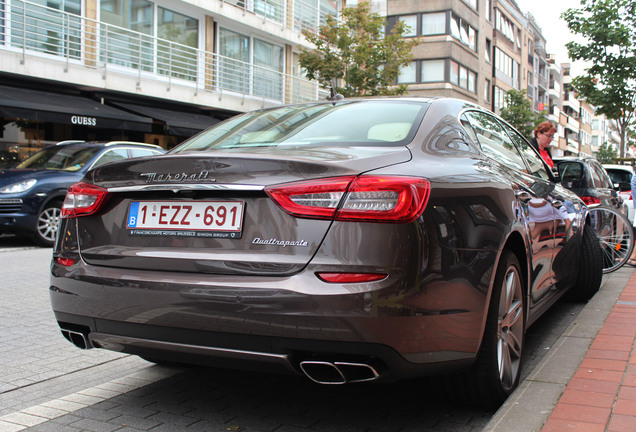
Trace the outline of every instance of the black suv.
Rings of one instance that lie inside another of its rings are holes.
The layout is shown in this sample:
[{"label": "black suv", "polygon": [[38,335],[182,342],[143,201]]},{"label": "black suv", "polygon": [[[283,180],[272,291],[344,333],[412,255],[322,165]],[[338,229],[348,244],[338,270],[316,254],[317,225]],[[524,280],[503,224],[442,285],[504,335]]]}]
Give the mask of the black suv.
[{"label": "black suv", "polygon": [[100,142],[69,141],[48,147],[36,153],[13,168],[0,170],[0,233],[6,233],[29,236],[38,244],[44,246],[52,246],[57,232],[60,209],[69,186],[83,178],[85,173],[92,168],[109,162],[138,157],[158,155],[166,152],[161,147],[148,144],[122,141]]},{"label": "black suv", "polygon": [[610,177],[599,161],[591,157],[566,157],[564,158],[554,158],[555,167],[558,171],[562,185],[576,193],[588,206],[601,205],[605,205],[616,209],[623,212],[627,215],[626,207],[614,186]]}]

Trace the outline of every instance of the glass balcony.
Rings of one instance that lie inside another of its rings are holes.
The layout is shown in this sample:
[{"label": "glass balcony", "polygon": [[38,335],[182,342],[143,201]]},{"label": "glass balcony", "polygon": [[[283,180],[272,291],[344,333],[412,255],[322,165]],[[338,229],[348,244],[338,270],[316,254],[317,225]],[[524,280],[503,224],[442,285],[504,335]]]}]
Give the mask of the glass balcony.
[{"label": "glass balcony", "polygon": [[[29,56],[39,56],[77,67],[103,71],[104,76],[108,74],[136,75],[139,81],[143,79],[166,81],[171,85],[180,85],[194,88],[198,91],[229,93],[280,103],[308,101],[322,98],[326,92],[318,87],[317,83],[300,77],[280,72],[281,65],[277,65],[276,69],[239,60],[160,38],[26,1],[16,0],[0,0],[0,51],[11,51],[21,53],[23,64]],[[310,28],[308,18],[310,8],[317,19],[310,25],[316,26],[325,13],[318,6],[311,8],[312,0],[292,2],[296,9],[290,11],[286,10],[287,1],[277,0],[249,1],[252,12],[282,23],[287,23],[280,15],[289,16],[289,21]],[[237,7],[246,7],[247,2],[223,0]],[[301,9],[308,12],[299,15]],[[135,93],[136,89],[131,87],[130,92]]]}]

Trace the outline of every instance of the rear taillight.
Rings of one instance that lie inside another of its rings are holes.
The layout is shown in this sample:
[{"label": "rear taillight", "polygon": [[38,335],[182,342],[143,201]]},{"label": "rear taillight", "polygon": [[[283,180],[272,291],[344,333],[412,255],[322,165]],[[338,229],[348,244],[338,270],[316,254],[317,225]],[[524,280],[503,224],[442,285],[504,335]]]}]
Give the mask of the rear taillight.
[{"label": "rear taillight", "polygon": [[589,206],[592,205],[601,204],[600,198],[587,196],[582,196],[581,199],[585,204]]},{"label": "rear taillight", "polygon": [[57,263],[61,265],[66,267],[71,266],[74,264],[75,264],[76,260],[72,258],[56,257],[55,260]]},{"label": "rear taillight", "polygon": [[105,203],[109,192],[105,188],[85,183],[80,182],[70,186],[68,190],[62,207],[60,216],[63,218],[70,218],[89,215],[98,211],[101,206]]},{"label": "rear taillight", "polygon": [[416,177],[388,176],[362,176],[358,177],[350,176],[329,178],[291,183],[269,187],[265,189],[269,196],[288,213],[297,217],[329,219],[344,221],[394,222],[411,222],[421,215],[428,200],[431,185],[427,179]]}]

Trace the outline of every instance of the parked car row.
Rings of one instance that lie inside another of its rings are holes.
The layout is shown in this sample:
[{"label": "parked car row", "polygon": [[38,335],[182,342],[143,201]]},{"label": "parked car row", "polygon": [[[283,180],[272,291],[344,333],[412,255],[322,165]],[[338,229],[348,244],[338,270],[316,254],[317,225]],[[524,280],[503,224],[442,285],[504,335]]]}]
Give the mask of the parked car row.
[{"label": "parked car row", "polygon": [[[602,205],[614,208],[628,217],[629,207],[608,173],[598,160],[592,157],[584,156],[586,157],[574,157],[554,158],[554,165],[559,175],[562,185],[576,193],[588,206]],[[631,175],[630,177],[630,197],[631,195]]]},{"label": "parked car row", "polygon": [[323,384],[394,380],[450,372],[460,393],[489,408],[499,405],[519,384],[527,328],[564,294],[584,302],[597,292],[602,279],[601,250],[595,231],[586,225],[588,208],[576,194],[560,185],[527,140],[501,118],[479,106],[456,99],[403,97],[339,100],[278,107],[244,114],[218,124],[163,155],[98,166],[69,188],[61,214],[60,232],[53,253],[50,294],[53,310],[63,334],[78,347],[105,349],[135,354],[154,362],[177,362],[293,373]]},{"label": "parked car row", "polygon": [[12,168],[0,169],[0,233],[7,233],[31,237],[36,244],[52,247],[56,236],[62,204],[69,186],[82,179],[89,170],[109,162],[164,153],[165,151],[158,146],[140,143],[119,141],[105,142],[68,141],[43,149]]}]

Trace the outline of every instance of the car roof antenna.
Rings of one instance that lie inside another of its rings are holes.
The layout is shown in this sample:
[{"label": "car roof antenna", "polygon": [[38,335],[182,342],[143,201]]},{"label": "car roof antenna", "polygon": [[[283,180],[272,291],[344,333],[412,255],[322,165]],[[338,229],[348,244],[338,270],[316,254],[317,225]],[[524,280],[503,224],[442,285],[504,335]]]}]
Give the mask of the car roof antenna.
[{"label": "car roof antenna", "polygon": [[344,96],[338,93],[335,86],[335,83],[332,83],[332,85],[330,89],[330,96],[326,99],[329,101],[336,102],[344,99]]}]

